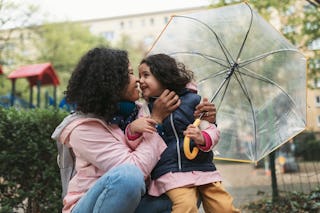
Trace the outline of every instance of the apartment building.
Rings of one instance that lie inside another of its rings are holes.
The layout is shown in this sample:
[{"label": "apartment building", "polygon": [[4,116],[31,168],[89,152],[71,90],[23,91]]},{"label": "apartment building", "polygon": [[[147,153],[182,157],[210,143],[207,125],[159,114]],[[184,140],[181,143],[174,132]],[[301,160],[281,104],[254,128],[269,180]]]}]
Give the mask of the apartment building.
[{"label": "apartment building", "polygon": [[144,50],[148,50],[157,37],[158,37],[170,19],[172,15],[178,15],[201,11],[206,9],[206,7],[195,7],[191,8],[173,10],[154,12],[122,16],[89,20],[79,22],[89,27],[90,31],[94,34],[103,36],[106,39],[113,44],[115,44],[120,41],[122,37],[126,36],[129,37],[132,44],[137,47],[143,48]]},{"label": "apartment building", "polygon": [[316,78],[318,79],[311,80],[310,83],[310,87],[307,92],[307,119],[308,129],[313,130],[311,131],[319,132],[320,135],[320,78]]}]

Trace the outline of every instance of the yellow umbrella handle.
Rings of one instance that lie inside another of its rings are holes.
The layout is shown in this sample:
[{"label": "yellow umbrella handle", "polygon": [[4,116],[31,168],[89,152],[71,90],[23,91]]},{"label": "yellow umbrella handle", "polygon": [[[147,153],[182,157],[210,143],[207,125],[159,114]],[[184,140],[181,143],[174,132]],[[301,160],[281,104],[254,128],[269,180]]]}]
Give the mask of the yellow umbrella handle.
[{"label": "yellow umbrella handle", "polygon": [[[186,136],[185,135],[183,147],[184,149],[185,156],[190,160],[194,159],[197,155],[199,151],[200,150],[196,147],[193,148],[191,152],[190,151],[190,138]],[[197,127],[199,126],[201,120],[199,118],[194,121],[193,125]]]}]

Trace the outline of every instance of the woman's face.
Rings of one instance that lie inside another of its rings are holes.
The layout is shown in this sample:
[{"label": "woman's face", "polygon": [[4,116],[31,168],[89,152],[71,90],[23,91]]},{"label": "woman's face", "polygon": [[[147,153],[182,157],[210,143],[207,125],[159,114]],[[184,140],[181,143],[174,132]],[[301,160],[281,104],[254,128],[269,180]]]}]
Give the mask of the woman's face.
[{"label": "woman's face", "polygon": [[152,74],[148,65],[144,63],[142,63],[139,67],[139,77],[140,87],[142,91],[143,95],[143,97],[147,98],[150,97],[156,97],[160,96],[164,89],[160,82],[156,79],[154,75]]},{"label": "woman's face", "polygon": [[128,68],[129,79],[129,83],[126,90],[123,95],[122,100],[129,101],[133,101],[133,102],[139,99],[139,93],[138,80],[134,74],[133,70],[130,64]]}]

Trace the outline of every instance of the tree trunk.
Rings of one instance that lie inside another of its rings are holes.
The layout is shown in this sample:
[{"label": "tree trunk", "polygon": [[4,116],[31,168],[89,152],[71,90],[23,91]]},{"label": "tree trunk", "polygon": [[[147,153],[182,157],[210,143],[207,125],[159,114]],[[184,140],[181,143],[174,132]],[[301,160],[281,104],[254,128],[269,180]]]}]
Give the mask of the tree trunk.
[{"label": "tree trunk", "polygon": [[276,174],[275,163],[275,151],[273,151],[273,152],[269,154],[269,162],[271,173],[272,192],[272,201],[275,202],[278,200],[279,196],[277,182]]}]

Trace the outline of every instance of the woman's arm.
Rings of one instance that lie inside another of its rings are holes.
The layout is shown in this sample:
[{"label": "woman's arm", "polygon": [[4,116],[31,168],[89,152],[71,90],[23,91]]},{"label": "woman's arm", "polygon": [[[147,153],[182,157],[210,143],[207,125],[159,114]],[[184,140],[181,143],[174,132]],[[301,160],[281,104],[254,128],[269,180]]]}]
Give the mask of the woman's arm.
[{"label": "woman's arm", "polygon": [[160,158],[160,156],[165,149],[166,145],[157,133],[145,133],[139,138],[143,141],[134,151],[128,147],[125,141],[125,137],[121,129],[116,127],[107,127],[99,122],[94,121],[92,122],[87,122],[80,125],[75,128],[70,135],[70,143],[74,152],[79,160],[85,162],[89,162],[101,170],[106,172],[115,166],[125,163],[130,163],[139,167],[144,174],[145,178],[148,176]]}]

